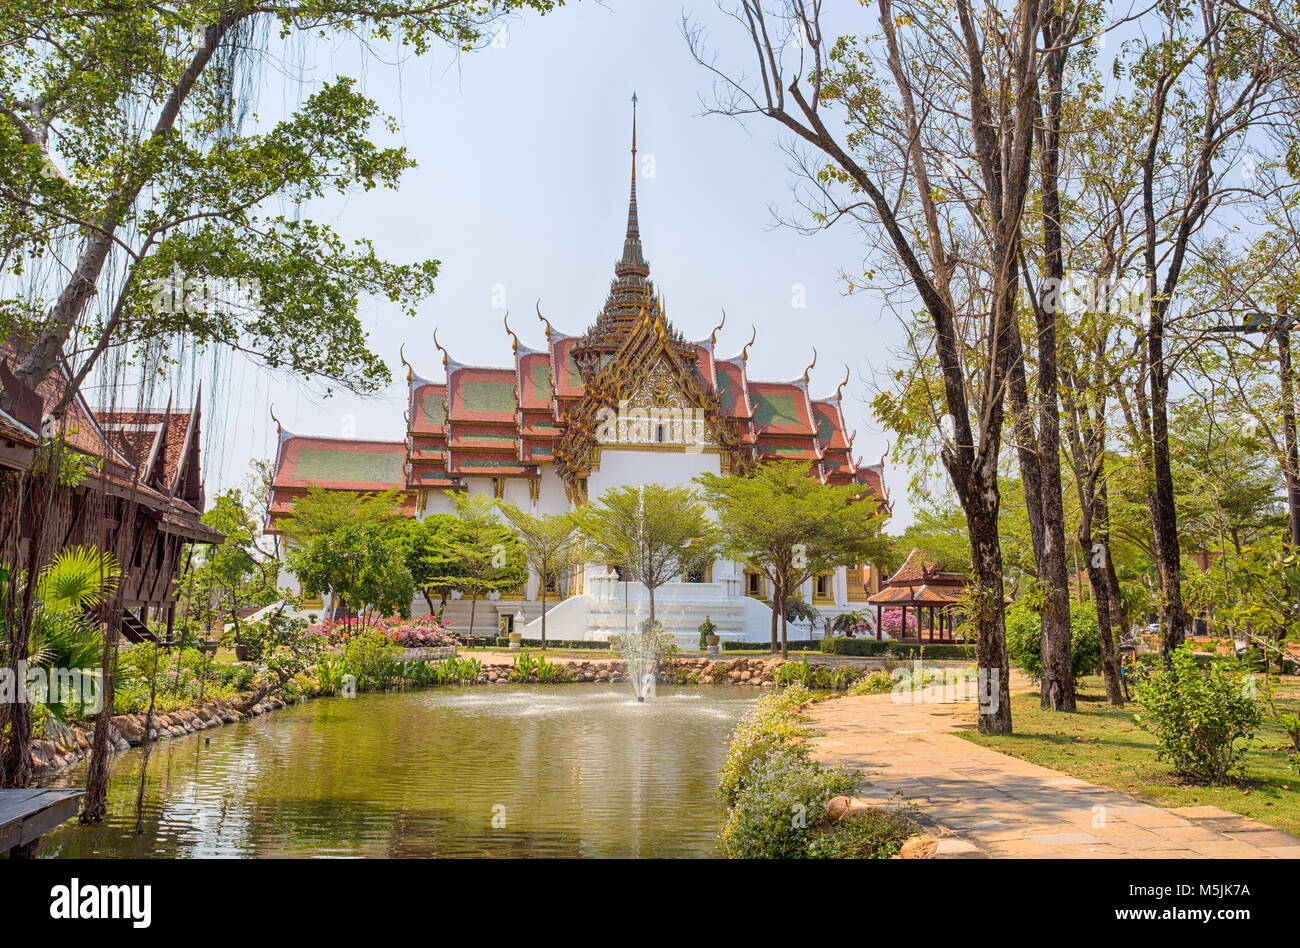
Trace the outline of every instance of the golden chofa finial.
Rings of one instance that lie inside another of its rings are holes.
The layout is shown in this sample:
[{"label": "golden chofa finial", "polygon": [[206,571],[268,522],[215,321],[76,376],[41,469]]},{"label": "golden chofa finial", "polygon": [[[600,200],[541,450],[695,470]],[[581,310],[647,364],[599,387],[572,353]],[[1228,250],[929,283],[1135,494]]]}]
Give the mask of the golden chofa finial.
[{"label": "golden chofa finial", "polygon": [[553,328],[547,319],[542,314],[540,310],[540,298],[536,303],[536,310],[539,320],[543,322],[545,326],[545,334],[548,341],[551,339]]},{"label": "golden chofa finial", "polygon": [[517,355],[519,350],[519,340],[517,336],[510,328],[508,322],[508,309],[503,318],[506,332],[511,336],[513,352]]},{"label": "golden chofa finial", "polygon": [[445,372],[448,368],[449,360],[449,352],[439,343],[437,335],[437,329],[435,328],[433,335],[434,346],[441,352]]},{"label": "golden chofa finial", "polygon": [[747,354],[748,350],[754,343],[756,339],[756,328],[752,323],[751,325],[752,333],[751,340],[743,347],[741,355],[742,362],[747,362]]},{"label": "golden chofa finial", "polygon": [[813,356],[812,360],[803,373],[803,380],[806,386],[810,381],[810,372],[815,367],[817,359],[817,351],[815,347],[813,349]]},{"label": "golden chofa finial", "polygon": [[724,327],[726,318],[725,309],[722,309],[722,318],[719,324],[713,330],[710,337],[710,344],[716,347],[716,339],[718,334],[722,329]]},{"label": "golden chofa finial", "polygon": [[842,390],[848,383],[850,379],[850,368],[848,364],[846,364],[846,374],[845,379],[836,387],[835,396],[837,402],[842,400]]},{"label": "golden chofa finial", "polygon": [[406,368],[406,378],[409,384],[412,380],[412,376],[413,372],[412,367],[408,361],[404,358],[404,342],[399,348],[399,358],[401,362]]},{"label": "golden chofa finial", "polygon": [[281,436],[283,432],[282,426],[279,420],[275,415],[273,405],[269,404],[268,405],[271,418],[275,424],[277,429],[277,439]]}]

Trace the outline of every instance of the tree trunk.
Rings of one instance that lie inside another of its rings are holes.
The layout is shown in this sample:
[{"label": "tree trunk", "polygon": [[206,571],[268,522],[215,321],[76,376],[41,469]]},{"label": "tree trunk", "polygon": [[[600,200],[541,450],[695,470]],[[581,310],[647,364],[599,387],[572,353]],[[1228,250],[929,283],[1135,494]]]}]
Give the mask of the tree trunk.
[{"label": "tree trunk", "polygon": [[788,658],[788,623],[786,611],[788,596],[783,588],[779,611],[781,632],[780,643],[780,654],[782,661]]},{"label": "tree trunk", "polygon": [[545,581],[543,577],[540,588],[541,618],[541,650],[545,653],[547,646],[546,617],[546,596]]},{"label": "tree trunk", "polygon": [[1095,605],[1098,622],[1103,677],[1108,701],[1114,706],[1122,706],[1124,702],[1117,650],[1113,634],[1109,584],[1104,565],[1110,554],[1108,544],[1102,544],[1096,553],[1091,552],[1096,548],[1090,528],[1085,534],[1081,525],[1080,540],[1087,550],[1086,557],[1088,578]]},{"label": "tree trunk", "polygon": [[471,610],[469,626],[467,634],[467,638],[471,641],[473,640],[473,635],[477,598],[478,594],[476,590],[472,595],[471,606]]},{"label": "tree trunk", "polygon": [[1002,562],[997,526],[998,491],[994,485],[990,490],[971,497],[966,509],[971,541],[975,583],[973,612],[977,633],[976,645],[980,705],[977,720],[978,732],[982,734],[1011,734],[1012,726],[1009,693],[1009,666],[1005,643],[1005,619]]},{"label": "tree trunk", "polygon": [[780,599],[779,582],[774,580],[773,585],[771,628],[770,654],[774,655],[778,654],[778,626],[779,620],[778,611],[780,607],[779,600]]}]

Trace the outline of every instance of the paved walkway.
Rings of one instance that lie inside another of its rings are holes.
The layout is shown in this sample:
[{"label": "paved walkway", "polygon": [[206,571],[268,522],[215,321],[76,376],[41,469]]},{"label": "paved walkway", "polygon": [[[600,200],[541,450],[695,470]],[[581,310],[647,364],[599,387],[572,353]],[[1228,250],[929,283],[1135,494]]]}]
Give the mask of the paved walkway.
[{"label": "paved walkway", "polygon": [[851,766],[863,773],[862,799],[868,803],[890,805],[905,801],[917,805],[921,819],[939,839],[939,857],[1194,858],[1211,857],[1300,858],[1300,838],[1251,819],[1210,806],[1165,809],[1140,802],[1129,796],[968,742],[952,732],[974,727],[972,704],[898,703],[888,694],[833,699],[808,708],[806,717],[823,736],[813,740],[813,756],[826,764]]}]

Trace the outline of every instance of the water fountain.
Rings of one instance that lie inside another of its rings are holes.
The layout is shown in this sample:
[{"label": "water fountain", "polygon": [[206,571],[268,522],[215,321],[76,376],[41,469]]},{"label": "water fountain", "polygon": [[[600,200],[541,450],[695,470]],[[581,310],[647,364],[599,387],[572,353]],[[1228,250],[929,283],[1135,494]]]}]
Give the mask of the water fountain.
[{"label": "water fountain", "polygon": [[639,623],[636,632],[630,631],[617,637],[616,644],[619,652],[627,663],[628,675],[638,702],[643,702],[648,694],[653,696],[661,651],[661,628],[652,626],[648,618]]}]

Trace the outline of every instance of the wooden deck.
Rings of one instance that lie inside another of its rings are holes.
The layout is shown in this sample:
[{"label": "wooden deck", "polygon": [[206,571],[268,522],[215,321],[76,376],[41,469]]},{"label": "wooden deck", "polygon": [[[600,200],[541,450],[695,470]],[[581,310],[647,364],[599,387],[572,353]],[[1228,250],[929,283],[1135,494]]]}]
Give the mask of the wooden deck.
[{"label": "wooden deck", "polygon": [[0,790],[0,853],[8,852],[11,858],[27,858],[33,855],[38,838],[77,814],[84,791],[77,789],[32,788],[28,789]]}]

